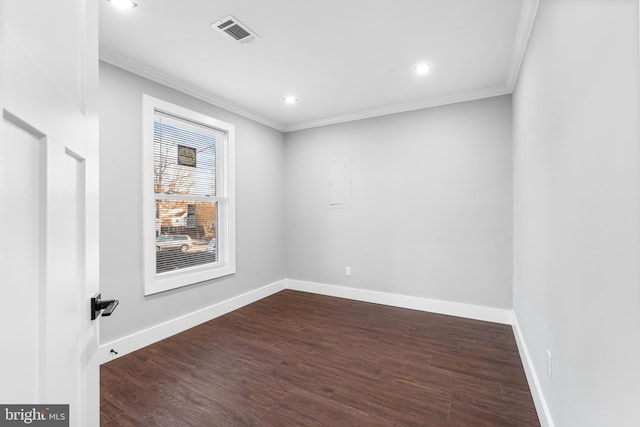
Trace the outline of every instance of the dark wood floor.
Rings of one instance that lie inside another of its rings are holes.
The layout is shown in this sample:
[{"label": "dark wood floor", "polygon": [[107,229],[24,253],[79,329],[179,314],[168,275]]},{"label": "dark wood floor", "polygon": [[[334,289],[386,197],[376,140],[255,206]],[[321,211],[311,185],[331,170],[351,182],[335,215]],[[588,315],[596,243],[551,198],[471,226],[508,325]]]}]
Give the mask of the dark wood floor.
[{"label": "dark wood floor", "polygon": [[538,420],[510,326],[353,301],[287,290],[103,365],[101,369],[101,426],[112,426],[398,426],[539,426]]}]

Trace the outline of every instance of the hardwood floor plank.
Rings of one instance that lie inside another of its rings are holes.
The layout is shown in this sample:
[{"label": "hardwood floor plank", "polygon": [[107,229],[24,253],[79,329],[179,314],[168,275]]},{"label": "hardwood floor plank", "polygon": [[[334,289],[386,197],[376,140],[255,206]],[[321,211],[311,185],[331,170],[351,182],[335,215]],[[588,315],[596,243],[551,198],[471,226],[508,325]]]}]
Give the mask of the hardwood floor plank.
[{"label": "hardwood floor plank", "polygon": [[115,418],[117,418],[124,413],[123,411],[103,396],[101,396],[100,411],[101,409],[100,420],[104,423],[108,422]]},{"label": "hardwood floor plank", "polygon": [[418,425],[426,420],[434,422],[441,422],[447,419],[449,412],[450,401],[423,389],[414,388],[409,393],[409,387],[396,387],[392,388],[386,387],[384,383],[379,383],[360,377],[352,376],[347,380],[332,394],[332,399],[341,403],[346,406],[404,425]]},{"label": "hardwood floor plank", "polygon": [[482,358],[502,363],[509,366],[520,367],[522,366],[519,353],[514,351],[496,348],[495,346],[476,343],[460,342],[458,346],[458,352],[462,355],[469,357]]},{"label": "hardwood floor plank", "polygon": [[527,383],[525,375],[522,366],[511,366],[499,362],[481,358],[457,358],[445,357],[437,354],[432,357],[431,365],[445,370],[468,374],[494,381],[501,383],[504,382],[526,385]]},{"label": "hardwood floor plank", "polygon": [[472,400],[473,401],[458,399],[458,396],[454,396],[452,403],[459,407],[464,407],[486,413],[497,414],[506,420],[522,422],[531,426],[539,426],[538,418],[535,409],[529,406],[503,400],[480,396]]},{"label": "hardwood floor plank", "polygon": [[105,420],[101,418],[101,427],[138,427],[144,425],[144,421],[139,419],[135,419],[131,416],[127,414],[123,413],[117,417]]},{"label": "hardwood floor plank", "polygon": [[386,367],[381,379],[387,382],[393,381],[404,384],[410,384],[431,390],[435,390],[446,393],[452,396],[456,393],[471,399],[479,395],[501,398],[502,394],[501,384],[493,381],[466,374],[434,367],[430,367],[423,371],[417,371],[412,369],[405,364],[396,364],[398,365]]},{"label": "hardwood floor plank", "polygon": [[108,426],[388,426],[539,426],[510,326],[286,290],[101,366],[101,426]]},{"label": "hardwood floor plank", "polygon": [[532,427],[532,425],[526,423],[518,420],[508,419],[498,415],[484,412],[461,406],[452,403],[450,418],[451,426],[462,427]]},{"label": "hardwood floor plank", "polygon": [[[329,426],[342,427],[356,426],[389,427],[395,424],[370,414],[344,405],[326,396],[318,396],[301,389],[292,391],[289,397],[279,405],[261,418],[258,425],[274,427],[291,426]],[[299,408],[306,408],[302,412]]]},{"label": "hardwood floor plank", "polygon": [[503,400],[507,401],[521,404],[534,409],[534,403],[528,385],[510,384],[504,383],[502,386],[503,390],[502,395]]}]

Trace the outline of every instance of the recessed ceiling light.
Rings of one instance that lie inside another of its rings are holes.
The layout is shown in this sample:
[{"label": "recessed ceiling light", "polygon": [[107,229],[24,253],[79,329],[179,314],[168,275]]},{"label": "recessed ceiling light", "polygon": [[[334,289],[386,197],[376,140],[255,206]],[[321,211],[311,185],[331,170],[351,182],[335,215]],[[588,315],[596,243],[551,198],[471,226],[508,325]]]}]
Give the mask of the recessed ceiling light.
[{"label": "recessed ceiling light", "polygon": [[298,100],[296,97],[292,96],[287,96],[283,98],[283,101],[288,104],[294,104],[298,102]]},{"label": "recessed ceiling light", "polygon": [[132,9],[137,6],[137,4],[130,0],[107,0],[117,8],[123,11],[126,11]]},{"label": "recessed ceiling light", "polygon": [[429,64],[425,63],[420,63],[414,66],[415,73],[419,75],[423,75],[427,74],[430,70],[430,68]]}]

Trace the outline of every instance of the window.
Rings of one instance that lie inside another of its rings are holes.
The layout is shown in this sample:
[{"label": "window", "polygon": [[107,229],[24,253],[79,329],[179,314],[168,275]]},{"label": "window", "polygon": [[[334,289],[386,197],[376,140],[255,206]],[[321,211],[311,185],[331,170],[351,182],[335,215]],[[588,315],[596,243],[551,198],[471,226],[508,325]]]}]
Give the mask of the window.
[{"label": "window", "polygon": [[145,95],[143,99],[143,217],[144,293],[148,295],[228,275],[235,274],[235,215],[234,192],[234,126],[188,109]]}]

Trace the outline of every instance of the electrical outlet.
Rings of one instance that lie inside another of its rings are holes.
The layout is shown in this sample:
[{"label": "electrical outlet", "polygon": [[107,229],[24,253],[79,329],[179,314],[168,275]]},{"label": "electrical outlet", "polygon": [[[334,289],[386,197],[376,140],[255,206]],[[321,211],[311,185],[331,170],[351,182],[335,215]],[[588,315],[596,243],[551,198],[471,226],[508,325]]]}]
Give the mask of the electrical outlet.
[{"label": "electrical outlet", "polygon": [[551,381],[553,372],[552,367],[553,369],[552,362],[552,356],[549,350],[548,349],[546,353],[547,359],[547,376]]},{"label": "electrical outlet", "polygon": [[351,268],[352,267],[348,266],[347,265],[345,273],[347,277],[350,277],[351,275]]}]

